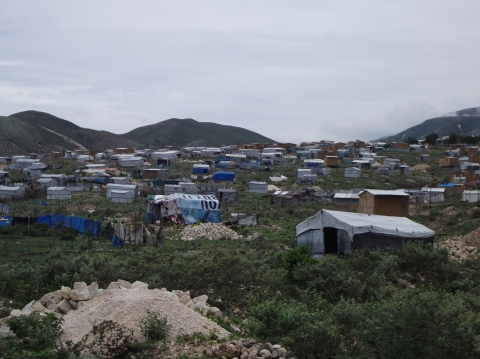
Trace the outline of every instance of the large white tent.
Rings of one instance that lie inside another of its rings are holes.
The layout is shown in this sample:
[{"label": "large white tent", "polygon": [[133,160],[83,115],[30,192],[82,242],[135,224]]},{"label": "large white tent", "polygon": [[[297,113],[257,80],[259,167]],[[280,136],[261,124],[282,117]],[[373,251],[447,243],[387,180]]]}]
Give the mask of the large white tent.
[{"label": "large white tent", "polygon": [[403,217],[373,215],[327,210],[322,210],[298,225],[296,231],[297,245],[302,245],[310,248],[310,253],[316,256],[333,253],[344,253],[356,249],[365,248],[390,247],[401,248],[404,242],[415,240],[429,243],[433,243],[435,232],[422,225]]}]

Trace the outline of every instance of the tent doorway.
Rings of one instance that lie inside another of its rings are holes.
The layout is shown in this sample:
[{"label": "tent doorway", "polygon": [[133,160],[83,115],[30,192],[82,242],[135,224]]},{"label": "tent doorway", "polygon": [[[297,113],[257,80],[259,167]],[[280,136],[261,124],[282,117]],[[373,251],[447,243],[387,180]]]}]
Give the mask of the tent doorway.
[{"label": "tent doorway", "polygon": [[337,229],[332,227],[325,227],[323,228],[324,236],[324,254],[337,254],[338,252],[338,240]]}]

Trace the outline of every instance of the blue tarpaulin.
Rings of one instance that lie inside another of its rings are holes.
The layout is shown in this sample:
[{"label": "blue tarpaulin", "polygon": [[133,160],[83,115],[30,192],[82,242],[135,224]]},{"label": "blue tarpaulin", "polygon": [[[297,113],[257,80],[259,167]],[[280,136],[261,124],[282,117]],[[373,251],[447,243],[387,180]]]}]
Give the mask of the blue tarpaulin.
[{"label": "blue tarpaulin", "polygon": [[234,181],[235,179],[235,172],[218,172],[214,173],[214,181]]},{"label": "blue tarpaulin", "polygon": [[11,216],[0,216],[0,227],[8,227],[12,225],[13,217]]},{"label": "blue tarpaulin", "polygon": [[124,241],[119,237],[115,235],[113,235],[112,244],[112,246],[116,247],[124,245]]},{"label": "blue tarpaulin", "polygon": [[86,231],[90,231],[92,236],[100,236],[101,232],[100,227],[100,223],[96,221],[86,219],[82,217],[72,216],[66,216],[59,214],[52,215],[46,215],[41,217],[37,217],[35,223],[46,224],[51,227],[54,227],[58,225],[62,227],[71,228],[77,230],[80,234],[84,234]]}]

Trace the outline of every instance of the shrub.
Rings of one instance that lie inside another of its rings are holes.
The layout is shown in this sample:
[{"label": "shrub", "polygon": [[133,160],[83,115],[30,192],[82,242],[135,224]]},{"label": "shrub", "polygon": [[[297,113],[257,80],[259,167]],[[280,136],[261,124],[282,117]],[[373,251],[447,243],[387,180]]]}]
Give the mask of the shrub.
[{"label": "shrub", "polygon": [[62,318],[57,318],[54,314],[50,313],[45,316],[42,316],[38,313],[34,312],[33,314],[26,316],[12,317],[7,320],[7,323],[27,348],[40,352],[49,349],[58,349],[58,340],[62,332],[61,327],[63,320]]},{"label": "shrub", "polygon": [[147,311],[147,315],[140,319],[140,329],[143,336],[149,340],[165,340],[168,334],[170,326],[166,317],[159,318],[159,313]]}]

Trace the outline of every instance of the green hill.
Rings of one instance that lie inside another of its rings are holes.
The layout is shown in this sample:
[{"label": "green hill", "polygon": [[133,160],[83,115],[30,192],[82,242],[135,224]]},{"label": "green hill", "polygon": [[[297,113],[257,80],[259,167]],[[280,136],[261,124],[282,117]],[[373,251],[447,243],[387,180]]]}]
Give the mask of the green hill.
[{"label": "green hill", "polygon": [[480,134],[480,108],[471,108],[467,109],[464,109],[451,114],[435,118],[429,119],[418,125],[409,128],[393,136],[388,137],[384,139],[400,141],[409,137],[420,139],[432,132],[436,133],[440,136],[448,136],[452,133],[464,135],[471,135]]},{"label": "green hill", "polygon": [[275,141],[252,131],[239,127],[223,125],[207,122],[199,122],[192,119],[177,119],[173,118],[158,123],[137,128],[121,136],[140,143],[147,147],[156,148],[163,147],[168,145],[185,147],[188,146],[216,146],[247,143],[274,143]]},{"label": "green hill", "polygon": [[0,149],[1,153],[8,154],[27,152],[46,152],[66,149],[70,150],[75,149],[82,148],[90,150],[103,150],[107,148],[126,147],[141,147],[141,144],[106,131],[99,131],[80,127],[71,122],[43,112],[33,111],[26,111],[14,114],[8,117],[2,117],[0,124],[0,138],[2,142]]}]

